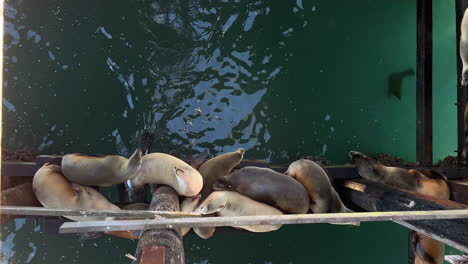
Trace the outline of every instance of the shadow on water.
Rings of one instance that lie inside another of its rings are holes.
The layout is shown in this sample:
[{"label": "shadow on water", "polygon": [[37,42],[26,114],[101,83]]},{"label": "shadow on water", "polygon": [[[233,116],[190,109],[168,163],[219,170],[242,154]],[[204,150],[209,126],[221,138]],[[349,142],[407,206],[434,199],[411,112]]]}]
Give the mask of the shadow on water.
[{"label": "shadow on water", "polygon": [[412,68],[407,68],[409,69],[399,72],[394,72],[389,75],[388,80],[388,95],[389,97],[394,96],[400,100],[401,100],[402,96],[403,81],[406,77],[413,76],[414,76],[415,72]]}]

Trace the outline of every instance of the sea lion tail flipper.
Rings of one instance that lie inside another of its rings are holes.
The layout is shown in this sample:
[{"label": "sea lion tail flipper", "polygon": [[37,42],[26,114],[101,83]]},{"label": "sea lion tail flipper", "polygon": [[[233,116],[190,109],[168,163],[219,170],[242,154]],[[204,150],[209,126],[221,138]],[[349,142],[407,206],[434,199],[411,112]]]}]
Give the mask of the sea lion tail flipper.
[{"label": "sea lion tail flipper", "polygon": [[206,148],[204,151],[196,154],[194,154],[188,157],[188,161],[189,165],[196,169],[198,169],[206,160],[209,154],[209,152]]},{"label": "sea lion tail flipper", "polygon": [[130,158],[129,159],[129,163],[142,166],[141,165],[142,159],[142,152],[141,148],[137,148]]}]

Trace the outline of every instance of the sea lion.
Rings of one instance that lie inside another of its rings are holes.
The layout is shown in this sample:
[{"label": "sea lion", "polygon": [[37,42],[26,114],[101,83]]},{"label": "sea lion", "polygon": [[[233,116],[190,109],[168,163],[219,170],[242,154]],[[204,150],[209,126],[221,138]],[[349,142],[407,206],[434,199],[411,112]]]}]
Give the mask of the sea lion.
[{"label": "sea lion", "polygon": [[466,9],[460,26],[461,32],[460,38],[459,49],[460,57],[463,65],[462,72],[461,86],[466,86],[468,83],[468,9]]},{"label": "sea lion", "polygon": [[322,167],[310,160],[302,159],[290,164],[285,174],[290,176],[302,184],[308,192],[310,199],[310,208],[315,214],[324,213],[341,213],[352,212],[342,202],[338,194],[331,184],[329,177]]},{"label": "sea lion", "polygon": [[122,183],[136,176],[140,169],[142,162],[142,154],[141,149],[138,148],[129,159],[116,155],[100,156],[96,157],[92,156],[88,156],[81,154],[68,154],[63,157],[62,162],[62,170],[65,177],[72,182],[89,186],[110,186],[110,185]]},{"label": "sea lion", "polygon": [[[266,215],[282,215],[281,211],[269,205],[253,200],[248,197],[236,192],[228,191],[214,191],[195,209],[195,212],[200,213],[204,215],[209,214],[216,214],[216,216],[243,216]],[[241,228],[253,232],[267,232],[274,231],[280,228],[282,225],[258,225],[256,226],[235,226],[235,228]]]},{"label": "sea lion", "polygon": [[[197,208],[199,201],[201,197],[201,193],[197,195],[192,197],[187,197],[182,201],[180,206],[181,212],[192,212]],[[189,232],[191,228],[181,228],[180,231],[182,236],[183,236]]]},{"label": "sea lion", "polygon": [[410,233],[410,241],[412,249],[414,253],[414,264],[443,264],[444,250],[444,244],[439,242],[424,235],[415,231],[411,230]]},{"label": "sea lion", "polygon": [[240,148],[236,150],[237,151],[222,154],[215,157],[209,160],[202,164],[199,170],[203,178],[204,185],[201,192],[201,203],[212,191],[213,193],[212,185],[222,176],[228,175],[234,167],[238,165],[241,161],[245,152],[244,148]]},{"label": "sea lion", "polygon": [[[46,163],[36,172],[33,178],[32,188],[38,200],[44,207],[51,208],[89,209],[104,210],[120,210],[119,207],[111,203],[100,193],[91,187],[85,186],[75,183],[69,183],[62,174],[60,166]],[[87,217],[67,216],[65,217],[75,221],[98,221],[111,220],[114,218],[96,217]]]},{"label": "sea lion", "polygon": [[250,198],[260,202],[265,203],[280,209],[289,213],[298,214],[302,214],[307,212],[309,207],[309,197],[305,188],[299,182],[288,176],[274,171],[272,169],[247,166],[221,178],[213,185],[213,189],[217,191],[236,191]]},{"label": "sea lion", "polygon": [[[402,168],[385,166],[363,153],[355,151],[350,151],[349,155],[358,172],[363,178],[389,185],[394,187],[419,193],[441,199],[449,199],[450,191],[448,184],[442,175],[437,174],[433,171],[425,171],[421,172],[412,169],[408,170]],[[415,255],[415,259],[414,264],[443,264],[444,244],[428,237],[420,233],[414,232],[410,236]]]},{"label": "sea lion", "polygon": [[[210,159],[204,163],[200,166],[199,170],[203,178],[204,184],[201,193],[201,198],[199,201],[199,203],[203,202],[205,198],[206,198],[213,192],[212,185],[222,176],[228,175],[234,167],[238,165],[243,158],[245,151],[243,148],[240,148],[235,151],[222,154]],[[206,239],[212,236],[215,231],[215,227],[194,227],[194,232],[199,236]],[[214,214],[210,216],[215,216]],[[210,215],[207,215],[208,218]]]},{"label": "sea lion", "polygon": [[195,169],[183,161],[171,155],[163,153],[152,153],[144,156],[143,155],[141,168],[137,175],[133,178],[131,180],[132,185],[136,188],[140,188],[144,186],[144,184],[164,184],[173,188],[179,195],[188,197],[197,195],[201,190],[203,186],[203,179],[200,173]]},{"label": "sea lion", "polygon": [[449,199],[450,193],[448,184],[442,175],[440,175],[434,172],[431,172],[432,176],[427,173],[425,174],[413,169],[409,169],[409,170],[397,167],[387,167],[363,153],[355,151],[351,151],[349,155],[358,172],[363,178],[389,185],[394,187],[419,193],[441,199]]}]

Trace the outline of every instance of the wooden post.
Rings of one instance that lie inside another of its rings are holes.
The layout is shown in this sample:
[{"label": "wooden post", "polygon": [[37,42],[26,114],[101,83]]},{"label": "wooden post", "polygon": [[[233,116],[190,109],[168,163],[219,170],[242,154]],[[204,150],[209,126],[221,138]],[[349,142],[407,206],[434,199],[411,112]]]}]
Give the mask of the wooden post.
[{"label": "wooden post", "polygon": [[420,166],[432,166],[433,156],[433,146],[432,142],[433,136],[432,121],[432,1],[424,0],[417,0],[417,50],[416,81],[417,119],[416,156]]},{"label": "wooden post", "polygon": [[[347,187],[340,190],[340,195],[345,202],[349,202],[362,208],[369,211],[399,211],[422,210],[441,210],[468,209],[468,206],[464,205],[448,200],[440,200],[431,197],[397,189],[383,184],[363,179],[356,179],[352,181],[364,187],[359,189]],[[397,222],[416,231],[422,232],[431,237],[448,245],[463,251],[468,250],[468,219],[458,219],[456,220],[449,220],[437,222],[428,220]]]},{"label": "wooden post", "polygon": [[[185,262],[183,243],[179,229],[169,228],[171,229],[157,229],[145,230],[141,236],[136,250],[135,257],[138,259],[132,263],[135,264],[184,264]],[[163,185],[157,187],[153,193],[153,197],[150,205],[149,210],[166,211],[179,211],[179,198],[176,192],[170,187]]]}]

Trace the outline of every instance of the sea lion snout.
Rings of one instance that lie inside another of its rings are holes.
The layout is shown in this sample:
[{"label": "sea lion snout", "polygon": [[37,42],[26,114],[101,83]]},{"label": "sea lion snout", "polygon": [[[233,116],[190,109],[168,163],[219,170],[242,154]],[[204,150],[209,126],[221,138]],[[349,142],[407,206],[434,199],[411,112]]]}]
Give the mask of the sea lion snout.
[{"label": "sea lion snout", "polygon": [[357,158],[366,156],[362,153],[357,151],[350,151],[349,153],[349,157],[352,159],[356,157]]},{"label": "sea lion snout", "polygon": [[228,183],[228,181],[223,177],[222,176],[219,180],[212,185],[212,189],[216,191],[224,191],[232,189],[232,185]]}]

